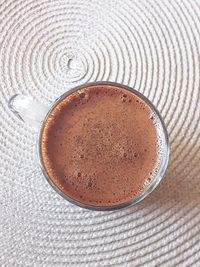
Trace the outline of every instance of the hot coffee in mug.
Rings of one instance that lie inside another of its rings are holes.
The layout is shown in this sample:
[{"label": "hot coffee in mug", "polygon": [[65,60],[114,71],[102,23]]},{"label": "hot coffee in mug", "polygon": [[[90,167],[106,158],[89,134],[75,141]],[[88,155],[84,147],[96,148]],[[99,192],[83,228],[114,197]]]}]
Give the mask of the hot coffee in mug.
[{"label": "hot coffee in mug", "polygon": [[[142,95],[129,87],[114,83],[104,82],[98,82],[84,85],[73,89],[62,96],[54,103],[41,123],[39,137],[38,147],[40,163],[44,174],[47,179],[57,192],[73,203],[83,207],[99,210],[110,210],[119,208],[134,204],[141,200],[155,188],[163,177],[168,162],[169,150],[167,133],[163,122],[158,112],[152,104]],[[10,107],[16,112],[15,96],[10,102]],[[24,113],[18,110],[18,114],[23,118]]]}]

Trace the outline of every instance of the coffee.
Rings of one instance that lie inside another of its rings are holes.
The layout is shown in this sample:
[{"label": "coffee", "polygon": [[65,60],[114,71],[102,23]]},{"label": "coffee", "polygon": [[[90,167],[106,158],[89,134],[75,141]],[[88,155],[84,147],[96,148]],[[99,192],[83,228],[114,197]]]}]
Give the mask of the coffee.
[{"label": "coffee", "polygon": [[156,174],[160,163],[160,156],[161,146],[158,127],[158,121],[156,115],[152,110],[142,99],[132,92],[116,86],[99,84],[80,89],[64,98],[51,112],[45,123],[42,134],[41,143],[41,149],[42,159],[47,173],[53,182],[64,194],[81,203],[93,206],[111,206],[126,203],[137,196],[144,191]]}]

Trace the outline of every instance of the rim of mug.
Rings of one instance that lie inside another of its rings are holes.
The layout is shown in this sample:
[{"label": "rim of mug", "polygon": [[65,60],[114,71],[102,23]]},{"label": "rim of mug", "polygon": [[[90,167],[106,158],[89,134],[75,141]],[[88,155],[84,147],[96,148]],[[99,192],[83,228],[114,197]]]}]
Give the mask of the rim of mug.
[{"label": "rim of mug", "polygon": [[[111,211],[115,210],[120,209],[134,205],[141,201],[145,198],[156,188],[163,178],[168,165],[169,159],[169,140],[167,130],[163,120],[160,114],[156,108],[147,97],[146,97],[141,93],[134,89],[129,86],[114,82],[104,81],[99,81],[97,82],[91,82],[87,83],[74,87],[63,94],[54,101],[50,107],[44,119],[41,124],[39,132],[39,137],[37,141],[37,149],[40,167],[45,177],[48,182],[58,194],[62,196],[66,200],[67,200],[73,204],[86,209],[100,211]],[[162,128],[162,137],[163,147],[161,165],[160,163],[159,169],[157,173],[148,186],[147,185],[140,194],[128,201],[123,203],[110,206],[97,206],[83,203],[63,193],[57,186],[49,176],[46,170],[45,165],[43,161],[41,150],[41,143],[43,131],[47,120],[49,116],[55,107],[65,98],[71,94],[81,89],[97,85],[105,85],[114,86],[129,91],[133,93],[144,101],[153,111],[159,119],[159,123]]]}]

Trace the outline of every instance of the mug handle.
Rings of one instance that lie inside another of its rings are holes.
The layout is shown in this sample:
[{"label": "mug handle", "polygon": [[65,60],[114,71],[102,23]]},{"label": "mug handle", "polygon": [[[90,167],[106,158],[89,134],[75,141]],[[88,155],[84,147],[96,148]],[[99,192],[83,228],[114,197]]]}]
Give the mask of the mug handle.
[{"label": "mug handle", "polygon": [[8,102],[8,108],[21,120],[26,123],[27,123],[36,130],[40,129],[41,124],[50,108],[50,107],[40,103],[28,96],[19,94],[16,94],[11,97]]}]

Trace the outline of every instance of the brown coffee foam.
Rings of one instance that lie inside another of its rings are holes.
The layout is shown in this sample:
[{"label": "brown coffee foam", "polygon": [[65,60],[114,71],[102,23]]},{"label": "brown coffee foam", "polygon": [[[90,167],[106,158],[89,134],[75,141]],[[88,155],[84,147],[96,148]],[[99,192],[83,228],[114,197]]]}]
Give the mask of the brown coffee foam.
[{"label": "brown coffee foam", "polygon": [[128,91],[117,87],[97,85],[80,90],[67,97],[58,104],[51,113],[46,123],[42,136],[41,148],[43,161],[48,174],[61,191],[72,198],[83,203],[98,206],[109,206],[127,202],[142,192],[156,174],[158,166],[160,162],[160,152],[159,137],[157,129],[158,120],[156,116],[146,103],[134,94]]}]

